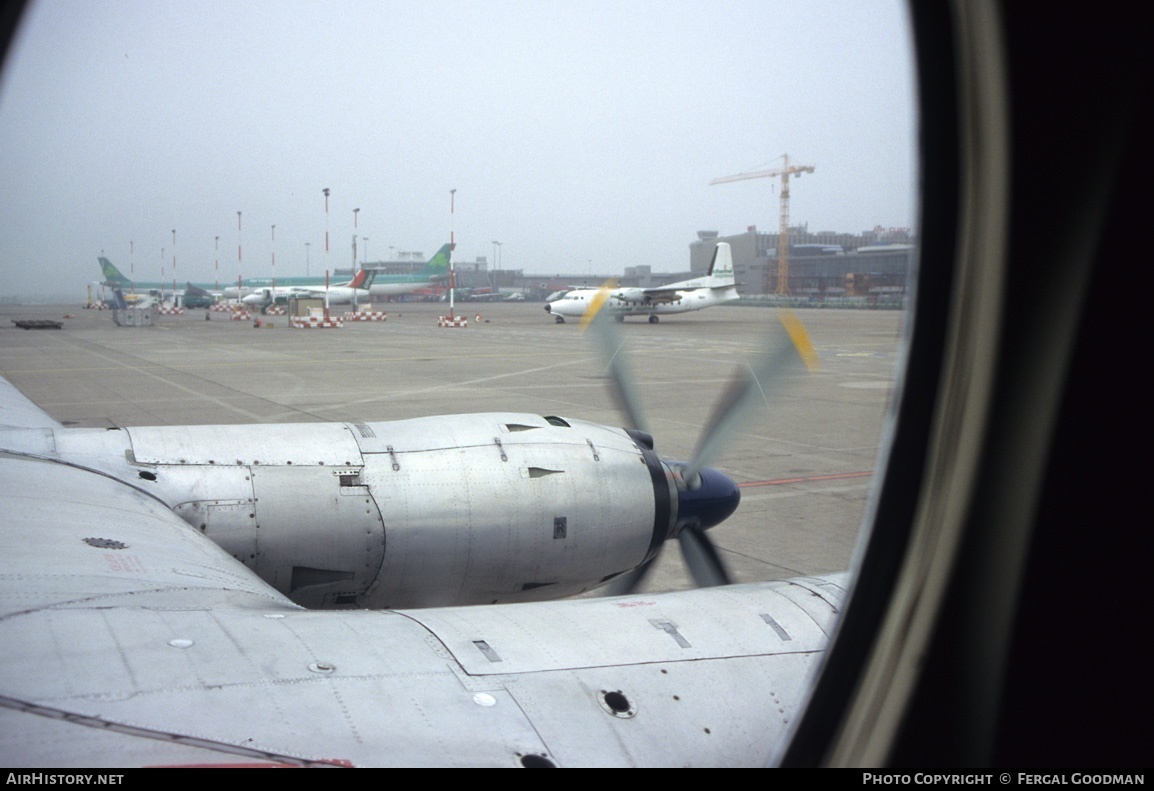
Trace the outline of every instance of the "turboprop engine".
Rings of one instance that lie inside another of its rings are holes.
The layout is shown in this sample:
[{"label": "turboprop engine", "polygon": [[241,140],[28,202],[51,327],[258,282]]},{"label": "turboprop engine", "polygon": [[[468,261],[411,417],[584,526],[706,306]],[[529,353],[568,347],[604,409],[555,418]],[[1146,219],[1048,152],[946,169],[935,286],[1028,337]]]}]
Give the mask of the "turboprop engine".
[{"label": "turboprop engine", "polygon": [[154,497],[298,604],[308,607],[400,608],[551,599],[597,587],[652,560],[664,542],[684,530],[701,531],[726,519],[741,499],[734,481],[709,467],[684,477],[679,463],[659,460],[649,434],[558,417],[496,413],[433,417],[377,423],[57,429],[36,454],[102,472]]}]

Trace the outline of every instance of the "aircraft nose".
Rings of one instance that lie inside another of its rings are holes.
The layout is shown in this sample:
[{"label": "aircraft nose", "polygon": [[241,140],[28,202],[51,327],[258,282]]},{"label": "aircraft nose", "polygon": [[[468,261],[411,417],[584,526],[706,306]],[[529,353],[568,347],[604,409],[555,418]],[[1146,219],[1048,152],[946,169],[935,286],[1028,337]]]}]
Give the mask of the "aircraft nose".
[{"label": "aircraft nose", "polygon": [[712,468],[703,468],[699,474],[699,479],[678,486],[678,513],[677,522],[678,528],[689,525],[696,525],[702,529],[707,529],[721,523],[733,513],[740,503],[741,495],[736,483],[724,473]]},{"label": "aircraft nose", "polygon": [[547,303],[544,307],[545,312],[550,313],[551,313],[551,305]]}]

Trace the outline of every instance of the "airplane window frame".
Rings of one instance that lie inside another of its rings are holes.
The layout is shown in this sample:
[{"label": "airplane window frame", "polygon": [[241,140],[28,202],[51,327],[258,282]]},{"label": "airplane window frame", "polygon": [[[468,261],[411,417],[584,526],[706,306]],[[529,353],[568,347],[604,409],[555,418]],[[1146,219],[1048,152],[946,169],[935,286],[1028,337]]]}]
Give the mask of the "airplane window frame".
[{"label": "airplane window frame", "polygon": [[[1150,162],[1149,71],[1134,53],[1145,52],[1137,11],[1098,26],[1073,14],[1043,18],[1023,6],[990,1],[909,4],[915,42],[920,121],[921,251],[906,371],[869,540],[852,593],[802,721],[780,763],[784,766],[1145,766],[1149,749],[1139,723],[1145,716],[1149,653],[1138,647],[1134,624],[1148,593],[1148,557],[1127,537],[1087,535],[1086,526],[1138,524],[1140,485],[1125,487],[1126,474],[1149,464],[1129,439],[1150,401],[1129,364],[1143,311],[1138,289],[1118,290],[1134,251],[1142,249],[1147,187],[1139,183]],[[904,641],[906,679],[871,685],[869,664]],[[1095,635],[1110,635],[1111,649],[1073,646],[1072,623],[1092,624]],[[934,585],[915,577],[920,555],[940,555]],[[920,503],[954,497],[960,507],[952,514],[919,514]],[[940,424],[973,423],[966,442],[946,443]],[[967,389],[984,404],[970,415],[949,411],[952,389],[955,409]],[[1080,580],[1109,581],[1109,605]],[[1080,692],[1054,700],[1073,680]],[[983,314],[991,332],[984,339],[977,319]]]}]

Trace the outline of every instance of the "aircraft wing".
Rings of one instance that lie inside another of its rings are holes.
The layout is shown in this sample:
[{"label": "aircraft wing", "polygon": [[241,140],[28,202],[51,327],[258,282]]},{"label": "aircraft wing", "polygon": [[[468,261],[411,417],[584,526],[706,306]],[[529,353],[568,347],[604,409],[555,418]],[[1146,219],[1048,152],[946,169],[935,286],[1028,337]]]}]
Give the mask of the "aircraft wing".
[{"label": "aircraft wing", "polygon": [[[797,715],[843,593],[838,579],[809,579],[657,595],[413,611],[308,611],[294,605],[161,503],[129,485],[79,467],[10,455],[0,459],[0,536],[5,568],[0,584],[0,752],[11,765],[489,765],[747,765],[767,761]],[[766,694],[749,695],[750,679],[761,679],[780,705],[766,706]]]},{"label": "aircraft wing", "polygon": [[741,284],[731,282],[717,285],[683,286],[624,289],[614,292],[613,296],[623,300],[638,301],[655,304],[666,304],[676,302],[684,298],[685,294],[699,289],[722,290],[729,289]]},{"label": "aircraft wing", "polygon": [[644,289],[630,289],[613,295],[627,300],[642,301],[655,304],[666,304],[675,302],[682,298],[683,289],[655,288],[648,288]]},{"label": "aircraft wing", "polygon": [[4,378],[0,376],[0,431],[13,428],[58,428],[62,425],[37,406]]}]

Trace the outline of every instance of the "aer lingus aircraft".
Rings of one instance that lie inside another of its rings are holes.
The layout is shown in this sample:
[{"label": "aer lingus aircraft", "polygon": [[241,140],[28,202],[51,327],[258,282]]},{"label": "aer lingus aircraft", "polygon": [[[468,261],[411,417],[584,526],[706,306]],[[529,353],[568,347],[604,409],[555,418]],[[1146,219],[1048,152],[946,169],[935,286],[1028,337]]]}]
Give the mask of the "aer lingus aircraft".
[{"label": "aer lingus aircraft", "polygon": [[[452,245],[445,244],[419,269],[408,275],[385,275],[374,269],[369,293],[381,297],[394,297],[426,288],[430,285],[449,279],[449,260],[452,254]],[[270,292],[280,296],[301,291],[319,291],[324,289],[324,277],[308,283],[301,282],[306,278],[299,278],[297,282],[277,280],[278,285],[273,289],[272,283],[268,277],[253,277],[246,280],[244,292],[252,294],[264,293],[266,298]],[[233,287],[224,291],[225,297],[237,297],[237,288]],[[341,285],[353,289],[353,280]],[[343,301],[351,301],[351,292],[350,297]]]},{"label": "aer lingus aircraft", "polygon": [[[412,292],[448,278],[451,253],[451,244],[444,244],[422,268],[410,274],[385,274],[375,271],[370,293],[374,295],[395,296]],[[271,278],[260,277],[245,279],[239,292],[235,285],[224,288],[223,293],[226,298],[235,298],[263,292],[275,288]],[[325,277],[277,279],[275,290],[284,293],[299,289],[314,290],[325,286]],[[352,286],[352,280],[340,284],[344,286]]]},{"label": "aer lingus aircraft", "polygon": [[[187,284],[210,293],[217,293],[228,299],[242,298],[251,295],[263,295],[264,299],[258,300],[257,305],[267,301],[269,295],[286,295],[293,292],[324,290],[326,282],[325,276],[290,276],[276,279],[265,277],[245,278],[239,287],[233,282],[218,291],[213,284]],[[374,273],[370,294],[393,296],[412,292],[448,278],[451,253],[451,244],[444,244],[422,268],[410,274],[388,274]],[[100,256],[98,260],[102,273],[102,283],[109,286],[118,285],[127,295],[139,291],[172,291],[172,284],[156,281],[134,281],[127,277],[106,257]],[[353,280],[331,285],[331,290],[353,286]],[[336,301],[341,297],[329,297]]]},{"label": "aer lingus aircraft", "polygon": [[579,317],[585,314],[591,304],[607,297],[604,307],[618,321],[623,321],[626,316],[647,315],[650,323],[658,323],[660,315],[681,313],[699,310],[739,299],[734,276],[730,246],[723,242],[717,244],[706,276],[652,288],[586,288],[570,290],[559,299],[547,303],[544,310],[554,316],[557,323],[564,323],[566,317]]},{"label": "aer lingus aircraft", "polygon": [[[173,282],[145,281],[131,279],[123,274],[107,257],[99,256],[98,260],[102,273],[102,284],[111,287],[118,287],[126,294],[155,291],[173,292]],[[243,280],[240,288],[234,283],[219,290],[215,284],[187,282],[184,289],[177,289],[175,293],[188,295],[189,291],[194,291],[198,296],[218,294],[226,298],[234,299],[254,292],[261,287],[271,283],[271,279],[262,277]],[[319,285],[323,287],[325,281],[323,277],[287,277],[279,280],[283,285],[312,286]]]},{"label": "aer lingus aircraft", "polygon": [[377,274],[370,290],[373,295],[395,296],[410,293],[438,282],[448,280],[452,248],[451,244],[445,243],[421,269],[410,274]]},{"label": "aer lingus aircraft", "polygon": [[109,259],[99,255],[98,260],[102,273],[102,284],[111,287],[115,286],[121,288],[126,293],[134,293],[138,290],[147,292],[151,290],[172,291],[173,282],[147,281],[142,281],[131,279],[123,274]]}]

